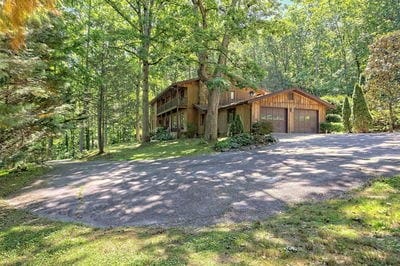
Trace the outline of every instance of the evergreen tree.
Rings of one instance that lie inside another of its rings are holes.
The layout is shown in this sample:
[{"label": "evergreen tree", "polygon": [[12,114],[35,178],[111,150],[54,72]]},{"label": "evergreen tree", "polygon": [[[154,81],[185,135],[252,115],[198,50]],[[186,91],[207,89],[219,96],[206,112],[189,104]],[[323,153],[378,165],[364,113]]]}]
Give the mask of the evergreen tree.
[{"label": "evergreen tree", "polygon": [[363,133],[368,132],[370,124],[371,124],[372,120],[371,114],[370,114],[364,94],[360,85],[356,84],[354,88],[353,97],[353,128],[355,132],[359,133]]},{"label": "evergreen tree", "polygon": [[239,115],[235,115],[234,119],[233,120],[229,126],[229,131],[228,135],[230,136],[234,136],[240,134],[244,132],[244,128],[243,123]]},{"label": "evergreen tree", "polygon": [[348,97],[346,97],[343,104],[342,116],[343,120],[343,124],[346,131],[346,132],[351,133],[351,109]]}]

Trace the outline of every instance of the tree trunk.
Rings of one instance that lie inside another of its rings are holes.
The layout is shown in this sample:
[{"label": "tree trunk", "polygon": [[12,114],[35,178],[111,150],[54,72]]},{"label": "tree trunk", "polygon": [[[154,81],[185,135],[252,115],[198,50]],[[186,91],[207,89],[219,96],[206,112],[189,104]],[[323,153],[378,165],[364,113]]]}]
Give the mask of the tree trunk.
[{"label": "tree trunk", "polygon": [[393,109],[393,105],[392,102],[389,102],[389,110],[390,126],[390,132],[393,132],[394,131],[395,123],[395,117]]},{"label": "tree trunk", "polygon": [[[105,100],[104,102],[105,96],[105,87],[104,82],[102,79],[100,82],[98,106],[97,114],[98,118],[98,147],[99,151],[98,154],[100,154],[104,153],[104,114]],[[104,53],[102,53],[101,58],[101,77],[104,77],[105,73],[104,57],[105,57]]]},{"label": "tree trunk", "polygon": [[143,69],[143,84],[142,105],[142,142],[148,142],[150,141],[149,128],[149,67],[150,69],[148,61],[144,61],[142,71]]},{"label": "tree trunk", "polygon": [[213,141],[218,139],[218,110],[220,95],[219,89],[215,89],[209,92],[208,101],[208,108],[206,116],[205,131],[205,139]]},{"label": "tree trunk", "polygon": [[84,149],[84,136],[85,130],[83,126],[81,126],[79,132],[79,149],[80,153],[82,153]]},{"label": "tree trunk", "polygon": [[140,112],[140,86],[136,86],[135,96],[136,96],[135,116],[136,121],[135,130],[135,134],[136,140],[139,142],[141,140],[140,133],[140,119],[141,121]]},{"label": "tree trunk", "polygon": [[[86,141],[85,139],[86,150],[89,151],[90,149],[90,124],[88,123],[85,129],[85,135]],[[89,119],[88,120],[89,122]]]},{"label": "tree trunk", "polygon": [[80,152],[84,151],[83,150],[84,142],[83,134],[85,134],[86,140],[85,142],[86,150],[90,150],[89,121],[89,112],[90,90],[90,63],[89,59],[90,55],[90,37],[91,31],[92,9],[92,0],[88,0],[88,16],[86,34],[86,44],[85,65],[86,69],[85,82],[85,91],[83,95],[84,99],[83,100],[84,104],[83,109],[84,107],[83,113],[86,117],[85,121],[82,122],[82,128],[80,134]]},{"label": "tree trunk", "polygon": [[142,101],[142,142],[146,143],[150,141],[149,122],[149,77],[150,69],[149,56],[151,36],[152,24],[151,25],[152,20],[151,15],[152,2],[147,0],[143,7],[143,13],[142,36],[142,49],[143,53],[142,64],[143,86]]},{"label": "tree trunk", "polygon": [[97,118],[98,116],[98,125],[97,123],[98,129],[98,149],[99,149],[98,153],[100,154],[104,153],[104,134],[103,130],[104,126],[103,119],[104,121],[104,86],[102,83],[100,86],[100,91],[98,105]]},{"label": "tree trunk", "polygon": [[[220,97],[221,93],[221,89],[215,88],[209,92],[207,113],[206,118],[205,135],[205,139],[213,141],[217,140],[218,136],[218,110]],[[224,75],[221,71],[221,67],[226,65],[227,61],[227,56],[230,39],[229,34],[225,32],[220,48],[220,52],[218,60],[218,63],[214,72],[214,77],[221,77]],[[231,5],[236,5],[237,0],[233,0]]]}]

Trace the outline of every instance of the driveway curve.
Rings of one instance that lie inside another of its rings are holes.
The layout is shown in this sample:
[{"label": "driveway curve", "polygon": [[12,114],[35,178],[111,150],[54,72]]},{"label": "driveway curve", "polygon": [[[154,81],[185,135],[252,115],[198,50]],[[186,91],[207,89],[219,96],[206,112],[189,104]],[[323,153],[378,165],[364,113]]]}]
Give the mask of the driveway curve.
[{"label": "driveway curve", "polygon": [[205,226],[220,223],[260,219],[282,211],[290,204],[307,200],[331,197],[358,186],[370,178],[376,176],[392,176],[400,173],[400,134],[360,134],[358,135],[279,135],[280,142],[276,145],[255,150],[167,160],[117,162],[103,161],[59,163],[52,172],[7,200],[12,206],[29,210],[37,214],[54,219],[68,221],[75,221],[99,227],[122,226]]}]

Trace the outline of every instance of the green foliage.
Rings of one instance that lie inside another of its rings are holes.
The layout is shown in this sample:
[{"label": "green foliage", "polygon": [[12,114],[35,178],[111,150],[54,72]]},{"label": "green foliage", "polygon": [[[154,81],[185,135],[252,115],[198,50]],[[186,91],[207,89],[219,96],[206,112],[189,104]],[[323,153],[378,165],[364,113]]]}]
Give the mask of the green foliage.
[{"label": "green foliage", "polygon": [[352,129],[351,119],[351,115],[352,113],[350,103],[348,97],[346,97],[343,104],[343,108],[342,113],[344,130],[348,133],[350,133]]},{"label": "green foliage", "polygon": [[253,136],[247,133],[240,133],[242,134],[237,134],[227,138],[227,139],[222,140],[215,143],[214,148],[217,151],[226,151],[232,149],[236,149],[253,144],[254,144],[254,140]]},{"label": "green foliage", "polygon": [[372,118],[368,108],[366,100],[362,89],[360,85],[356,84],[354,88],[353,97],[353,130],[358,133],[364,133],[369,131],[370,126],[372,122]]},{"label": "green foliage", "polygon": [[333,107],[335,108],[329,109],[327,110],[327,114],[336,114],[341,115],[344,101],[347,96],[342,94],[338,94],[340,95],[325,95],[320,98],[335,106]]},{"label": "green foliage", "polygon": [[11,166],[20,163],[41,161],[46,159],[45,145],[43,141],[58,134],[62,128],[62,123],[70,110],[70,106],[62,100],[65,87],[65,77],[62,75],[68,71],[66,65],[60,62],[66,58],[54,49],[64,49],[65,36],[61,33],[65,28],[63,21],[53,16],[50,20],[43,19],[39,25],[33,23],[26,39],[26,49],[16,53],[8,51],[8,39],[3,36],[0,41],[0,92],[0,160]]},{"label": "green foliage", "polygon": [[227,138],[223,140],[221,140],[215,143],[214,148],[217,151],[226,151],[234,149],[238,149],[244,147],[252,145],[264,145],[274,143],[276,142],[276,139],[271,135],[252,135],[248,133],[242,133]]},{"label": "green foliage", "polygon": [[197,132],[197,126],[193,123],[188,123],[187,126],[186,137],[190,138],[194,138],[196,136]]},{"label": "green foliage", "polygon": [[267,135],[272,133],[273,131],[273,127],[271,122],[267,121],[258,121],[252,125],[251,131],[253,135]]},{"label": "green foliage", "polygon": [[255,134],[254,136],[253,134],[254,141],[256,145],[263,145],[275,143],[277,142],[277,139],[272,136],[271,134],[259,135]]},{"label": "green foliage", "polygon": [[[393,131],[397,123],[397,118],[400,114],[399,110],[400,108],[400,35],[400,31],[395,31],[379,37],[370,47],[371,56],[369,58],[365,73],[367,77],[366,92],[366,96],[369,101],[371,108],[379,111],[377,116],[373,116],[374,120],[374,124],[381,124],[381,122],[385,122],[386,126],[389,130]],[[380,116],[380,113],[386,113],[386,116]],[[381,129],[386,128],[382,124]]]},{"label": "green foliage", "polygon": [[157,128],[154,134],[151,138],[151,140],[164,141],[172,140],[173,138],[173,137],[165,128],[159,127],[161,128]]},{"label": "green foliage", "polygon": [[235,115],[232,122],[229,125],[228,132],[228,136],[234,136],[240,134],[244,132],[244,128],[243,123],[239,115]]},{"label": "green foliage", "polygon": [[328,122],[337,123],[342,122],[342,116],[338,114],[327,114],[326,117],[326,121]]},{"label": "green foliage", "polygon": [[323,133],[339,133],[344,132],[344,128],[345,129],[342,123],[341,122],[337,123],[333,122],[324,122],[320,124],[320,132]]},{"label": "green foliage", "polygon": [[207,81],[206,85],[209,90],[215,90],[224,91],[228,90],[231,86],[231,85],[230,81],[224,78],[218,77],[216,77]]}]

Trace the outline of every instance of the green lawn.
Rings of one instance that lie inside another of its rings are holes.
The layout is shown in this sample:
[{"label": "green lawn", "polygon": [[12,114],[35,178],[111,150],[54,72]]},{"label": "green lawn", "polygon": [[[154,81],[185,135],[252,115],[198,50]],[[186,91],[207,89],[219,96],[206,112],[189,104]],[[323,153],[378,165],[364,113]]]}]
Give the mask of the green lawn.
[{"label": "green lawn", "polygon": [[149,160],[169,158],[173,158],[213,153],[212,145],[204,142],[199,139],[179,139],[177,140],[159,142],[154,142],[147,144],[138,144],[140,143],[117,145],[111,146],[106,148],[106,153],[102,155],[91,154],[84,159],[92,160],[97,159],[122,160]]},{"label": "green lawn", "polygon": [[[67,265],[71,264],[92,265],[119,265],[123,264],[136,265],[218,265],[222,264],[237,265],[302,265],[306,264],[329,265],[341,264],[346,265],[400,265],[400,176],[389,179],[380,179],[363,189],[354,191],[349,198],[297,205],[282,214],[260,222],[227,226],[223,225],[200,229],[186,229],[182,228],[170,229],[130,228],[98,229],[70,223],[54,222],[40,218],[27,212],[13,209],[0,200],[0,264],[11,265],[24,263],[34,265]],[[27,183],[30,175],[25,174],[22,182],[8,180],[19,180],[18,175],[4,173],[0,178],[0,194],[4,197],[12,191],[4,186],[12,183],[15,190]]]}]

